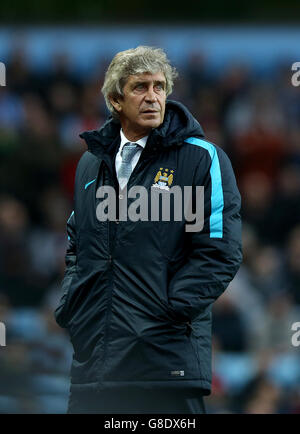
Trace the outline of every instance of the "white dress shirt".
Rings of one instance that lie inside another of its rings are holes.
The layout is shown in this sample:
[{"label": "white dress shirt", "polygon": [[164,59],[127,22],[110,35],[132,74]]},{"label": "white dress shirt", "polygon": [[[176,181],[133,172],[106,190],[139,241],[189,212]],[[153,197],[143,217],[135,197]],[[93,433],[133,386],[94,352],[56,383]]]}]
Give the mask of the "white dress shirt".
[{"label": "white dress shirt", "polygon": [[[120,145],[115,161],[115,165],[117,177],[119,179],[118,173],[122,162],[121,152],[125,144],[129,142],[131,143],[135,143],[139,144],[142,148],[145,148],[148,137],[148,135],[143,137],[137,141],[133,142],[127,139],[123,132],[122,128],[120,131],[121,142]],[[143,149],[139,149],[134,156],[131,163],[132,168],[132,172],[133,171],[139,159]]]}]

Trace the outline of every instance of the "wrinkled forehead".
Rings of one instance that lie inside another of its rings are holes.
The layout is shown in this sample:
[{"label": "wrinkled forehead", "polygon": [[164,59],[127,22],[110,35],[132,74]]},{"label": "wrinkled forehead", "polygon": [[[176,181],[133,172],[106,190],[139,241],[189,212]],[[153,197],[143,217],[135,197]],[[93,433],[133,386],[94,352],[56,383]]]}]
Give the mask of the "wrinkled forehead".
[{"label": "wrinkled forehead", "polygon": [[126,81],[126,84],[132,84],[138,82],[152,83],[161,82],[166,83],[166,79],[164,73],[160,71],[155,73],[148,72],[144,72],[139,74],[129,75]]}]

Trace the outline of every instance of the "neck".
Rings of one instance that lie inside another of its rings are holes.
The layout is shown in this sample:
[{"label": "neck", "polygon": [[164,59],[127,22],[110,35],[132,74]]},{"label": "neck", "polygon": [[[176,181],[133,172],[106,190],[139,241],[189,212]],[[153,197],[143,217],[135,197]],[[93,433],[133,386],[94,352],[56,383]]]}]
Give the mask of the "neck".
[{"label": "neck", "polygon": [[140,139],[150,134],[151,128],[149,129],[142,130],[136,131],[130,130],[121,124],[123,132],[126,138],[131,142],[135,142]]}]

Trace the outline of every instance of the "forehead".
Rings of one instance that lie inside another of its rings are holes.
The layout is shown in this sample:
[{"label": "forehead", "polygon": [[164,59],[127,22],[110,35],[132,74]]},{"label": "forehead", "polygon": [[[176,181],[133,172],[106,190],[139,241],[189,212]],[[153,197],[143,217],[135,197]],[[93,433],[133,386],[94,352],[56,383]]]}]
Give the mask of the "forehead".
[{"label": "forehead", "polygon": [[142,81],[143,82],[155,82],[159,81],[162,82],[166,82],[165,76],[163,72],[158,72],[154,74],[153,74],[149,72],[145,72],[145,73],[133,75],[129,75],[128,79],[126,83],[127,84],[131,84],[133,83]]}]

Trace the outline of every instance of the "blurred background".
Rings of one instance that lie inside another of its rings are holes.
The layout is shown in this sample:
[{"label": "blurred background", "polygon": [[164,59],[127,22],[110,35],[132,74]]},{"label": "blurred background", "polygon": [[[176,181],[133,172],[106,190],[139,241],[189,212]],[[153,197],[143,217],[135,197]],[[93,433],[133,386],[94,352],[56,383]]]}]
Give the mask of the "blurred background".
[{"label": "blurred background", "polygon": [[[242,198],[244,262],[229,288],[214,305],[213,334],[213,394],[205,399],[208,413],[300,413],[300,347],[292,346],[292,324],[300,320],[300,88],[292,85],[292,64],[300,60],[300,25],[292,21],[300,11],[300,6],[286,0],[284,9],[269,7],[271,2],[251,2],[246,10],[232,2],[182,10],[150,3],[140,8],[138,2],[132,2],[132,9],[117,0],[112,8],[108,2],[95,3],[87,0],[81,6],[78,1],[44,2],[42,12],[34,1],[25,8],[25,2],[1,2],[0,59],[6,66],[6,87],[0,87],[0,321],[6,325],[6,346],[0,347],[0,413],[66,413],[72,349],[66,332],[55,324],[53,313],[60,297],[66,245],[66,221],[72,210],[73,185],[76,165],[86,147],[77,135],[82,131],[100,128],[108,114],[100,91],[106,68],[116,52],[141,45],[163,47],[180,74],[170,98],[183,102],[203,126],[207,139],[221,146],[231,159]],[[136,20],[130,23],[133,12]]]}]

